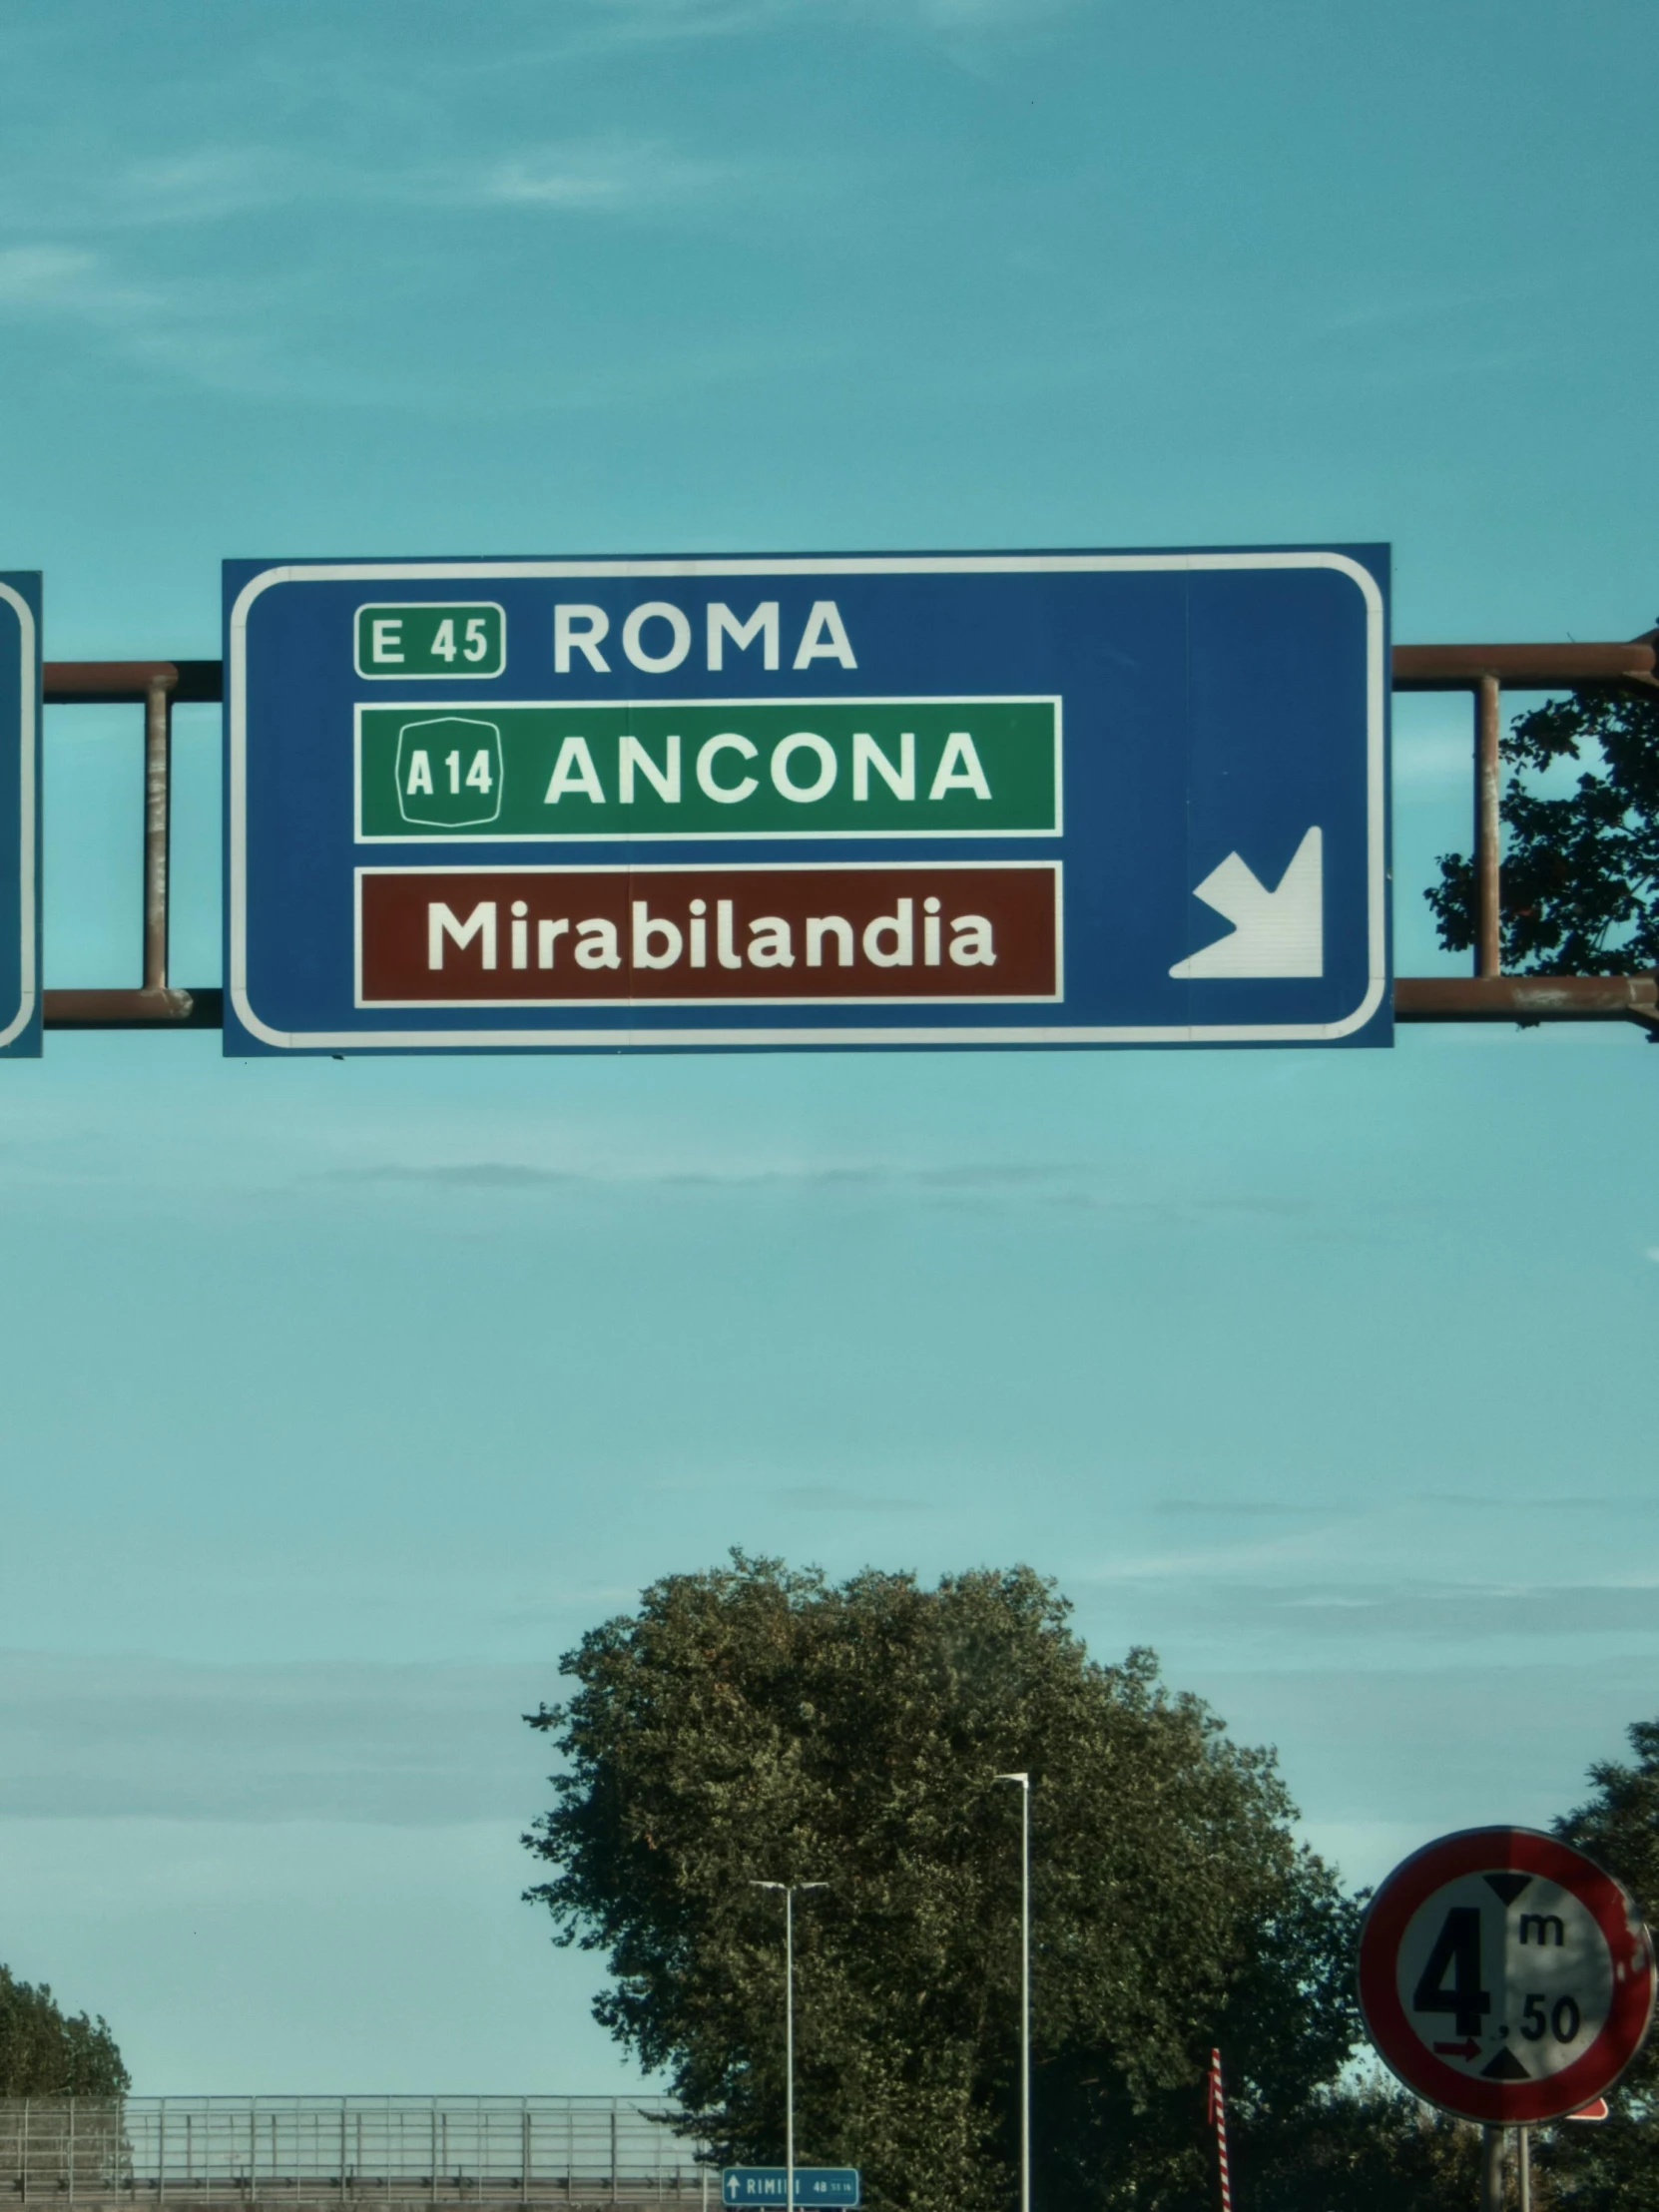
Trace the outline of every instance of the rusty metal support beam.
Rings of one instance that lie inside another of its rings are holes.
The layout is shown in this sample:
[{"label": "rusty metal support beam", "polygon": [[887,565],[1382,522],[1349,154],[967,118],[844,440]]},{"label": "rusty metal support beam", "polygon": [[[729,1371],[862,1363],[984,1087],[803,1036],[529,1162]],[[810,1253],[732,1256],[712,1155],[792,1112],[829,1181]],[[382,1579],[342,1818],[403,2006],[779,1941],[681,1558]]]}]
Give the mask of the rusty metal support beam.
[{"label": "rusty metal support beam", "polygon": [[172,694],[177,682],[177,669],[153,671],[147,683],[145,701],[145,816],[143,849],[144,903],[143,942],[143,990],[165,998],[168,990],[172,712]]},{"label": "rusty metal support beam", "polygon": [[42,675],[47,704],[138,704],[144,708],[145,772],[143,878],[142,987],[135,989],[49,989],[44,992],[43,1024],[50,1029],[188,1027],[222,1027],[223,992],[218,987],[184,991],[169,986],[170,840],[172,709],[177,702],[214,703],[222,699],[222,663],[188,661],[46,662]]},{"label": "rusty metal support beam", "polygon": [[[1510,688],[1555,689],[1583,683],[1635,683],[1646,687],[1659,681],[1655,647],[1659,632],[1633,641],[1510,645],[1394,645],[1391,657],[1391,689],[1407,692],[1475,691],[1482,676],[1491,675]],[[176,703],[219,703],[223,695],[223,664],[217,661],[183,660],[172,662],[48,662],[44,668],[45,695],[49,704],[121,699],[141,704],[153,670],[172,668],[178,673],[173,695]]]},{"label": "rusty metal support beam", "polygon": [[1397,691],[1475,691],[1486,678],[1513,689],[1558,689],[1583,684],[1635,684],[1647,689],[1656,685],[1656,632],[1631,641],[1545,644],[1393,646],[1391,658],[1391,687]]},{"label": "rusty metal support beam", "polygon": [[1652,973],[1629,975],[1587,976],[1504,975],[1469,977],[1395,977],[1393,999],[1395,1020],[1405,1022],[1503,1021],[1527,1025],[1538,1022],[1628,1020],[1649,1028],[1659,1028],[1659,979]]},{"label": "rusty metal support beam", "polygon": [[49,1029],[95,1028],[222,1027],[223,992],[217,987],[192,989],[49,989],[44,992],[44,1024]]},{"label": "rusty metal support beam", "polygon": [[222,699],[223,664],[217,661],[183,660],[122,662],[45,662],[43,670],[43,688],[46,704],[146,703],[152,685],[159,681],[166,684],[175,703],[219,703]]},{"label": "rusty metal support beam", "polygon": [[1501,694],[1497,676],[1481,676],[1476,696],[1474,872],[1475,876],[1475,973],[1482,978],[1501,974],[1500,818],[1501,768]]},{"label": "rusty metal support beam", "polygon": [[43,692],[47,704],[109,702],[143,703],[156,683],[176,689],[179,675],[178,664],[168,661],[135,662],[48,662],[43,666]]}]

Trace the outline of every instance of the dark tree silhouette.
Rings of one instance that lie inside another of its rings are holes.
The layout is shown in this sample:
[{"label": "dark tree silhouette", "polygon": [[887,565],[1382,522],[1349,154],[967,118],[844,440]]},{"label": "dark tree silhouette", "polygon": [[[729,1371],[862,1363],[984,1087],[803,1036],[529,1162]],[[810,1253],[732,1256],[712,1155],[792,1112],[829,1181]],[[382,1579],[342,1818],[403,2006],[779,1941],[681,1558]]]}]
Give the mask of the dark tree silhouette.
[{"label": "dark tree silhouette", "polygon": [[118,2097],[129,2087],[129,2075],[105,2019],[63,2013],[47,1984],[30,1985],[0,1965],[0,2096]]},{"label": "dark tree silhouette", "polygon": [[[1502,954],[1505,968],[1518,973],[1629,973],[1659,968],[1659,691],[1584,688],[1518,717],[1501,744],[1502,758],[1513,773],[1501,806],[1506,838],[1501,881]],[[1466,950],[1474,943],[1474,871],[1471,857],[1455,852],[1440,856],[1441,880],[1424,894],[1436,917],[1440,941],[1448,950]],[[1563,762],[1584,766],[1573,792],[1543,797],[1526,780]]]}]

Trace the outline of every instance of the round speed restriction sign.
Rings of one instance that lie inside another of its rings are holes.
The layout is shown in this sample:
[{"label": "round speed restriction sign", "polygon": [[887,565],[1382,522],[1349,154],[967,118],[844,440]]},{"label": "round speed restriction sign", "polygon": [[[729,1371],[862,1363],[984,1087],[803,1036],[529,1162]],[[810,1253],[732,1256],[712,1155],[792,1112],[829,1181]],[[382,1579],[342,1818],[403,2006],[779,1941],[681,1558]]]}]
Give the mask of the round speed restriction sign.
[{"label": "round speed restriction sign", "polygon": [[1505,1827],[1462,1832],[1428,1845],[1393,1870],[1373,1901],[1360,1938],[1359,1991],[1367,2028],[1382,2057],[1408,2088],[1452,2114],[1493,2125],[1534,2123],[1570,2113],[1611,2087],[1641,2047],[1654,2008],[1656,1979],[1653,1945],[1633,1901],[1617,1882],[1585,1856],[1539,1832]]}]

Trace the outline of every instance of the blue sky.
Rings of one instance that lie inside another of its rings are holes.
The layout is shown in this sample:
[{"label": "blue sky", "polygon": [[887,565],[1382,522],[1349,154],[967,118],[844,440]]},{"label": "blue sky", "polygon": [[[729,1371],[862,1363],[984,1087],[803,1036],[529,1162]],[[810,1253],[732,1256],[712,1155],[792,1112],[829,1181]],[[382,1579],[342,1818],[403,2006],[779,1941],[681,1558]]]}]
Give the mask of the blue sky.
[{"label": "blue sky", "polygon": [[[631,2076],[585,2013],[595,1962],[552,1951],[518,1894],[544,1756],[516,1716],[555,1688],[556,1655],[650,1578],[744,1545],[830,1567],[1030,1562],[1059,1578],[1102,1657],[1145,1639],[1249,1739],[1277,1742],[1312,1835],[1359,1881],[1446,1826],[1553,1816],[1654,1703],[1659,1537],[1648,1410],[1659,1201],[1649,1168],[1659,1063],[1635,1032],[1404,1031],[1393,1053],[223,1063],[213,1036],[62,1036],[0,1084],[0,1328],[8,1418],[0,1614],[0,1958],[112,2017],[142,2090],[609,2090]],[[0,566],[45,568],[50,655],[217,654],[221,557],[1392,540],[1400,638],[1626,636],[1651,624],[1652,149],[1635,5],[1130,6],[1021,0],[12,0],[0,28]],[[136,981],[138,752],[131,712],[62,709],[47,730],[48,980]],[[1395,786],[1400,969],[1441,967],[1417,892],[1467,828],[1467,706],[1400,702]],[[177,975],[218,977],[217,716],[179,713]]]}]

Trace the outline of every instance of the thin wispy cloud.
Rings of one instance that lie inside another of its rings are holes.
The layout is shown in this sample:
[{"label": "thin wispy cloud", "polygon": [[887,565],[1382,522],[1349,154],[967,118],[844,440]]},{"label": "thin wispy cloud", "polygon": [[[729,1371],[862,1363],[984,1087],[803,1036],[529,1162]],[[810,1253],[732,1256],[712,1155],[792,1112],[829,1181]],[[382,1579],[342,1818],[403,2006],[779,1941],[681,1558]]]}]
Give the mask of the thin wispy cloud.
[{"label": "thin wispy cloud", "polygon": [[1357,1642],[1425,1650],[1543,1640],[1558,1644],[1613,1635],[1646,1639],[1659,1635],[1659,1583],[1636,1580],[1607,1584],[1302,1581],[1261,1574],[1223,1577],[1217,1570],[1233,1562],[1218,1554],[1207,1566],[1203,1560],[1157,1562],[1163,1573],[1067,1577],[1072,1592],[1135,1581],[1164,1584],[1143,1589],[1139,1600],[1156,1637],[1198,1631],[1212,1638],[1248,1636],[1258,1643],[1315,1649],[1322,1644],[1351,1649]]},{"label": "thin wispy cloud", "polygon": [[927,1510],[920,1501],[906,1498],[866,1494],[831,1484],[794,1486],[779,1493],[781,1502],[799,1510],[836,1514],[905,1513]]},{"label": "thin wispy cloud", "polygon": [[362,1161],[313,1170],[306,1180],[372,1188],[377,1185],[428,1187],[435,1192],[570,1195],[584,1193],[676,1192],[690,1198],[745,1193],[899,1200],[904,1197],[939,1208],[982,1209],[1015,1206],[1097,1217],[1126,1230],[1213,1230],[1279,1220],[1295,1223],[1316,1210],[1266,1194],[1205,1194],[1167,1198],[1099,1187],[1077,1163],[964,1162],[938,1165],[900,1162],[789,1162],[753,1168],[673,1163],[631,1164],[442,1159],[422,1161]]},{"label": "thin wispy cloud", "polygon": [[571,145],[524,154],[486,173],[476,197],[485,204],[599,214],[679,209],[720,189],[728,189],[747,181],[741,164],[700,160],[682,155],[660,142],[595,146]]},{"label": "thin wispy cloud", "polygon": [[16,235],[49,230],[61,236],[100,236],[198,226],[283,205],[316,192],[330,165],[306,162],[292,151],[255,144],[233,149],[210,141],[162,159],[126,160],[67,136],[46,148],[12,145],[0,154],[0,231]]},{"label": "thin wispy cloud", "polygon": [[165,301],[156,289],[133,283],[96,252],[49,243],[0,249],[0,309],[16,313],[67,314],[108,323],[135,323],[162,310]]},{"label": "thin wispy cloud", "polygon": [[518,1188],[586,1182],[605,1185],[726,1189],[808,1185],[850,1188],[906,1186],[924,1190],[1019,1190],[1077,1172],[1069,1168],[990,1162],[938,1167],[915,1167],[878,1163],[781,1165],[762,1169],[692,1168],[665,1163],[653,1167],[563,1166],[514,1161],[436,1161],[432,1162],[368,1162],[323,1170],[326,1180],[348,1182],[419,1182],[467,1188]]},{"label": "thin wispy cloud", "polygon": [[213,222],[288,203],[315,189],[318,172],[289,153],[267,147],[232,148],[211,144],[160,159],[141,161],[116,170],[100,181],[86,213],[115,227],[173,226]]},{"label": "thin wispy cloud", "polygon": [[1543,1510],[1552,1512],[1601,1511],[1659,1511],[1659,1492],[1621,1497],[1612,1495],[1574,1495],[1526,1496],[1506,1490],[1486,1495],[1471,1493],[1423,1493],[1419,1501],[1433,1506],[1504,1514],[1529,1510]]},{"label": "thin wispy cloud", "polygon": [[1247,1584],[1265,1574],[1268,1579],[1259,1585],[1270,1589],[1284,1586],[1275,1576],[1295,1567],[1304,1575],[1327,1567],[1329,1556],[1325,1529],[1290,1530],[1283,1534],[1122,1559],[1081,1569],[1067,1578],[1069,1587],[1192,1583],[1214,1577],[1240,1578]]},{"label": "thin wispy cloud", "polygon": [[[674,395],[809,370],[822,373],[833,350],[818,332],[787,343],[724,329],[689,338],[674,350],[545,352],[515,345],[477,357],[463,320],[445,345],[388,343],[386,336],[435,292],[460,284],[480,291],[480,314],[488,314],[489,271],[558,288],[560,274],[535,259],[566,230],[616,224],[723,227],[832,198],[847,182],[834,159],[754,154],[711,158],[666,137],[620,133],[510,142],[477,159],[338,157],[255,144],[239,150],[208,142],[169,159],[104,165],[70,162],[71,147],[20,175],[0,151],[0,315],[56,324],[170,379],[248,398],[447,412],[461,395],[468,413],[622,411]],[[362,257],[362,229],[414,211],[445,220],[399,228],[388,249]],[[343,220],[318,231],[318,219],[337,210]],[[342,306],[341,280],[349,275],[351,307]]]},{"label": "thin wispy cloud", "polygon": [[823,12],[828,0],[588,0],[565,28],[567,37],[588,48],[609,43],[635,44],[674,41],[734,38],[763,30],[799,15],[805,5],[817,5]]},{"label": "thin wispy cloud", "polygon": [[342,1168],[328,1171],[328,1180],[349,1183],[412,1183],[459,1189],[517,1191],[545,1186],[566,1186],[584,1179],[576,1172],[509,1162],[455,1162],[423,1166],[390,1164]]},{"label": "thin wispy cloud", "polygon": [[1430,1636],[1453,1643],[1508,1635],[1565,1636],[1622,1631],[1659,1632],[1659,1586],[1649,1583],[1556,1585],[1519,1583],[1511,1585],[1447,1584],[1410,1588],[1312,1592],[1279,1598],[1280,1612],[1328,1630]]},{"label": "thin wispy cloud", "polygon": [[532,143],[482,161],[339,160],[329,155],[307,159],[286,148],[204,145],[165,161],[147,161],[91,170],[79,164],[48,190],[20,188],[1,168],[0,231],[51,229],[69,236],[204,227],[301,205],[478,210],[521,208],[582,216],[687,209],[718,194],[739,193],[749,201],[788,182],[788,166],[754,157],[712,159],[664,139],[611,135]]},{"label": "thin wispy cloud", "polygon": [[131,275],[127,259],[99,250],[50,241],[0,248],[0,320],[78,326],[111,350],[202,385],[239,389],[260,384],[268,354],[266,332],[277,326],[304,286],[275,278],[254,282],[230,278],[152,280]]},{"label": "thin wispy cloud", "polygon": [[266,1821],[314,1818],[412,1825],[512,1817],[533,1804],[547,1755],[527,1737],[520,1715],[559,1688],[555,1663],[386,1665],[357,1664],[206,1665],[132,1656],[105,1658],[0,1652],[0,1818],[135,1816]]},{"label": "thin wispy cloud", "polygon": [[1157,1514],[1257,1518],[1306,1515],[1316,1513],[1328,1514],[1328,1509],[1312,1505],[1263,1500],[1209,1500],[1189,1498],[1165,1498],[1154,1502],[1150,1510]]},{"label": "thin wispy cloud", "polygon": [[902,28],[949,38],[975,34],[993,36],[1027,33],[1081,13],[1085,0],[590,0],[583,23],[572,31],[583,45],[733,39],[808,23],[851,22],[886,34]]},{"label": "thin wispy cloud", "polygon": [[[977,33],[995,35],[1030,32],[1080,12],[1082,0],[912,0],[911,13],[924,28],[946,34]],[[872,0],[867,0],[857,11],[867,17],[877,12]]]},{"label": "thin wispy cloud", "polygon": [[[179,382],[244,398],[446,414],[459,396],[468,414],[622,412],[672,392],[678,396],[801,367],[816,350],[804,340],[799,347],[746,348],[738,336],[693,343],[678,351],[639,351],[621,360],[595,352],[557,361],[511,353],[480,362],[465,353],[439,361],[381,342],[376,333],[361,343],[330,293],[339,274],[322,262],[288,261],[243,276],[232,255],[219,268],[150,282],[133,279],[114,256],[85,248],[33,243],[0,250],[0,319],[79,327],[93,342]],[[440,275],[417,255],[373,269],[390,318]]]}]

